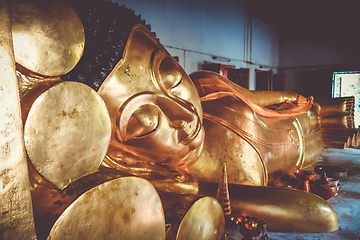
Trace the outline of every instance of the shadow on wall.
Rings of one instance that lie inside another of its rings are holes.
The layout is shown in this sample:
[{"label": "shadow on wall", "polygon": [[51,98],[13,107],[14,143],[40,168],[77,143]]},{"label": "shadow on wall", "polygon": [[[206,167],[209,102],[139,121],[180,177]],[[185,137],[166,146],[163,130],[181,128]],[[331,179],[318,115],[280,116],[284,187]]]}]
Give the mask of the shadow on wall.
[{"label": "shadow on wall", "polygon": [[332,75],[333,71],[329,69],[319,69],[317,70],[312,70],[302,71],[295,74],[295,91],[300,94],[306,97],[312,96],[316,99],[331,98]]}]

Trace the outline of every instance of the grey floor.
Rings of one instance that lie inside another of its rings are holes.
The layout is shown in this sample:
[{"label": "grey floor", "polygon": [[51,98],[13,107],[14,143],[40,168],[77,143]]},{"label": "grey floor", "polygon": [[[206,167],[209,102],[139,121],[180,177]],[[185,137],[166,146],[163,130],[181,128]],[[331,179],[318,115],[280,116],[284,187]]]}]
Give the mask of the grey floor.
[{"label": "grey floor", "polygon": [[[325,148],[315,164],[326,164],[338,166],[347,169],[348,174],[340,179],[340,183],[341,187],[337,195],[330,199],[328,201],[334,209],[337,215],[339,225],[339,229],[333,232],[327,233],[290,233],[268,232],[269,238],[271,240],[352,240],[356,240],[360,239],[359,232],[360,234],[360,149],[349,148],[347,149],[341,149]],[[228,231],[227,234],[226,240],[239,240],[243,238],[239,232],[235,231]],[[255,239],[260,239],[260,236]]]}]

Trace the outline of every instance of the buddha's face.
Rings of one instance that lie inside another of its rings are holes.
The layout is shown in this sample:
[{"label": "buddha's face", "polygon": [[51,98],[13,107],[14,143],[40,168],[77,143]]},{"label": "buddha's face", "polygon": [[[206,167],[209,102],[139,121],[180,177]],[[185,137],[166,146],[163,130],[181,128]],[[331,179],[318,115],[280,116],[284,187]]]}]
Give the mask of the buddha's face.
[{"label": "buddha's face", "polygon": [[190,79],[181,67],[147,29],[140,25],[136,25],[132,30],[122,59],[107,78],[99,90],[99,94],[104,100],[108,108],[112,123],[112,136],[107,156],[125,166],[137,166],[138,162],[145,163],[178,166],[183,165],[197,158],[202,148],[204,137],[204,130],[202,126],[202,112],[200,100],[197,91]]}]

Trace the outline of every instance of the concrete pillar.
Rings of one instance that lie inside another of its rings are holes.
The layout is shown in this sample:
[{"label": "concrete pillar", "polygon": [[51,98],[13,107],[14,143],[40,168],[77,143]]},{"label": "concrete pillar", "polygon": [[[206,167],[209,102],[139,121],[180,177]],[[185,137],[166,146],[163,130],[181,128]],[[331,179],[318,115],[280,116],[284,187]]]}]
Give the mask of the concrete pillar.
[{"label": "concrete pillar", "polygon": [[7,0],[0,0],[0,191],[1,195],[0,200],[0,239],[36,239],[29,180],[24,143],[18,85],[15,70],[15,64],[11,29],[8,4]]}]

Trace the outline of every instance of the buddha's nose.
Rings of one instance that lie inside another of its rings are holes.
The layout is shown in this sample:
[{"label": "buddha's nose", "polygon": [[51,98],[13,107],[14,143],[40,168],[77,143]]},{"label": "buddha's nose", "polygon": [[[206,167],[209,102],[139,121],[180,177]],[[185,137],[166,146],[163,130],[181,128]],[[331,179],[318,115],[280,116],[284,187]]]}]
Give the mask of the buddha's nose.
[{"label": "buddha's nose", "polygon": [[178,135],[179,141],[191,142],[195,138],[201,127],[201,120],[198,115],[197,110],[192,103],[184,101],[178,101],[180,100],[175,101],[171,99],[163,97],[157,99],[157,103],[162,111],[169,121],[169,126],[174,129],[178,130]]},{"label": "buddha's nose", "polygon": [[187,124],[188,123],[184,120],[175,120],[171,122],[170,125],[172,128],[176,129],[180,129],[184,128]]},{"label": "buddha's nose", "polygon": [[193,133],[197,126],[197,120],[195,119],[191,120],[193,121],[188,122],[184,120],[176,120],[171,122],[170,125],[175,129],[180,130],[180,129],[184,131],[189,135]]},{"label": "buddha's nose", "polygon": [[177,130],[178,130],[178,137],[180,142],[184,142],[182,141],[189,142],[187,141],[191,142],[196,135],[196,133],[198,126],[198,122],[196,118],[191,121],[179,120],[175,120],[170,123],[171,127]]}]

